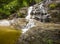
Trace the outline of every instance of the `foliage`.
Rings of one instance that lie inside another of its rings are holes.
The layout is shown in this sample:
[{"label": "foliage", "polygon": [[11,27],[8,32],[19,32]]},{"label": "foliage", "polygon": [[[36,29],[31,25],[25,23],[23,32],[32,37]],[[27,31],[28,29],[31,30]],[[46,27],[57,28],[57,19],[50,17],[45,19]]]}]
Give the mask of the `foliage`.
[{"label": "foliage", "polygon": [[0,0],[0,19],[3,18],[4,14],[6,16],[8,16],[14,13],[15,11],[16,13],[18,9],[23,7],[30,6],[36,3],[38,3],[42,0]]},{"label": "foliage", "polygon": [[4,3],[1,3],[0,10],[0,14],[1,18],[4,16],[9,16],[12,12],[16,10],[15,7],[16,9],[17,4],[17,0],[10,0],[10,3],[9,0],[7,0],[3,1],[5,0],[0,1]]},{"label": "foliage", "polygon": [[44,40],[46,43],[47,44],[53,44],[53,40],[52,39],[44,38]]},{"label": "foliage", "polygon": [[36,3],[38,3],[42,1],[43,0],[35,0]]},{"label": "foliage", "polygon": [[60,22],[60,11],[59,13],[60,9],[60,3],[53,3],[49,5],[50,10],[49,8],[49,10],[52,18],[51,19],[52,21],[56,23],[56,22]]},{"label": "foliage", "polygon": [[53,40],[50,39],[46,42],[49,44],[53,44]]},{"label": "foliage", "polygon": [[49,5],[50,9],[52,9],[56,8],[57,4],[53,3]]},{"label": "foliage", "polygon": [[0,25],[0,44],[15,44],[17,39],[18,39],[19,35],[20,37],[21,32],[17,30],[14,30],[14,28],[6,27],[1,27]]},{"label": "foliage", "polygon": [[[9,15],[11,11],[15,10],[15,8],[17,5],[17,0],[15,0],[7,4],[2,6],[0,9],[0,13],[4,13],[8,15]],[[4,4],[5,4],[5,3],[4,2]]]}]

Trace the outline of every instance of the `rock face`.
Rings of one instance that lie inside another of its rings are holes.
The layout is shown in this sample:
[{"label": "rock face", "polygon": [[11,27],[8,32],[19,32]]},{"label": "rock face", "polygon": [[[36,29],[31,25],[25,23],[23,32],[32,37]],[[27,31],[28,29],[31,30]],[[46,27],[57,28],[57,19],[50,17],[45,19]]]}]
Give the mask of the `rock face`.
[{"label": "rock face", "polygon": [[60,9],[60,0],[53,0],[53,2],[52,3],[48,5],[49,10],[48,11],[50,15],[51,13],[52,19],[51,18],[52,22],[56,22],[54,23],[60,22],[60,11],[59,13]]},{"label": "rock face", "polygon": [[58,24],[51,23],[53,24],[49,23],[42,23],[38,21],[34,20],[36,26],[30,29],[25,33],[21,35],[18,39],[17,44],[60,44],[59,40],[60,42],[60,27],[59,29],[60,25]]},{"label": "rock face", "polygon": [[29,10],[27,8],[29,7],[24,7],[20,9],[19,9],[18,13],[17,11],[19,17],[21,18],[25,18],[27,14],[27,10]]},{"label": "rock face", "polygon": [[24,34],[22,34],[17,44],[60,44],[60,29],[43,29],[39,27],[34,27],[28,31]]}]

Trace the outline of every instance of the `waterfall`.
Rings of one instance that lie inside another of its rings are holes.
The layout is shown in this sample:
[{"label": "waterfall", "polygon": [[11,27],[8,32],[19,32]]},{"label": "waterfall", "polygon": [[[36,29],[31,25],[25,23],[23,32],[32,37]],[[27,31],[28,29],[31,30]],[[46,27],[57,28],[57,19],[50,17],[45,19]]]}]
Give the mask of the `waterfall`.
[{"label": "waterfall", "polygon": [[28,8],[28,12],[26,18],[28,21],[31,17],[30,13],[31,13],[33,7],[32,6]]},{"label": "waterfall", "polygon": [[[31,28],[35,26],[35,24],[33,20],[34,17],[35,17],[35,15],[31,16],[31,13],[33,9],[33,6],[30,7],[28,8],[28,13],[25,19],[28,21],[27,25],[22,29],[23,33],[24,33]],[[50,16],[50,14],[47,13],[47,9],[44,7],[44,3],[46,3],[46,4],[50,2],[50,0],[43,0],[40,4],[39,6],[39,11],[40,11],[40,13],[43,13],[43,15],[42,14],[38,15],[38,17],[41,20],[42,18],[43,22],[45,22],[45,20],[47,18],[47,16]],[[31,17],[33,17],[32,19]],[[45,2],[44,1],[45,1]],[[46,14],[47,13],[47,14]]]},{"label": "waterfall", "polygon": [[52,2],[50,1],[52,0],[45,0],[41,2],[39,6],[40,10],[41,11],[39,12],[43,14],[40,14],[41,15],[37,17],[39,18],[41,22],[45,22],[46,17],[47,18],[51,18],[50,14],[48,14],[48,11],[46,7],[44,6],[46,5]]},{"label": "waterfall", "polygon": [[35,26],[34,23],[33,19],[31,19],[31,15],[30,14],[32,10],[33,6],[32,6],[28,8],[28,13],[25,19],[29,22],[27,24],[22,30],[24,34],[28,29],[30,29],[30,28]]}]

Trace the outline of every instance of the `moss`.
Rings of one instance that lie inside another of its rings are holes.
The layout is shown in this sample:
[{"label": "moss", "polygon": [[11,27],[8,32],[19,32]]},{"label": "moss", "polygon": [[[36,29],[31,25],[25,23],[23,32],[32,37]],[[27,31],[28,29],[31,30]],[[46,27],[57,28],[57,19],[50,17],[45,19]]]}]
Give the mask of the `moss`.
[{"label": "moss", "polygon": [[57,4],[53,3],[48,6],[50,7],[48,8],[53,9],[57,7]]},{"label": "moss", "polygon": [[47,44],[53,44],[53,40],[48,38],[43,38],[43,41]]},{"label": "moss", "polygon": [[46,42],[49,44],[53,44],[53,40],[50,39]]},{"label": "moss", "polygon": [[21,18],[25,18],[26,14],[24,13],[22,13],[18,12],[18,16]]},{"label": "moss", "polygon": [[17,39],[18,39],[19,35],[20,37],[21,32],[17,30],[14,30],[14,28],[6,27],[1,27],[0,25],[0,44],[15,44]]},{"label": "moss", "polygon": [[35,0],[36,3],[39,3],[44,0]]}]

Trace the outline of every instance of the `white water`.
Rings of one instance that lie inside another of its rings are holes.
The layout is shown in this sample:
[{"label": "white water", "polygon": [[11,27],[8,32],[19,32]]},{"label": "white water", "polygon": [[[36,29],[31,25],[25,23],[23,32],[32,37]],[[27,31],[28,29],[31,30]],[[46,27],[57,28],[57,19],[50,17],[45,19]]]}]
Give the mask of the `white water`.
[{"label": "white water", "polygon": [[10,26],[12,22],[13,23],[14,23],[14,19],[10,20],[0,20],[0,26]]},{"label": "white water", "polygon": [[31,16],[30,14],[33,8],[32,6],[28,8],[28,13],[26,17],[27,20],[30,20]]},{"label": "white water", "polygon": [[0,26],[9,26],[10,25],[9,21],[5,20],[0,20]]},{"label": "white water", "polygon": [[43,8],[43,3],[40,4],[40,9],[41,13],[46,13],[46,11],[44,7]]},{"label": "white water", "polygon": [[31,28],[35,26],[34,23],[33,19],[30,19],[28,24],[26,25],[27,26],[22,29],[23,32],[21,33],[24,33]]},{"label": "white water", "polygon": [[[44,13],[42,14],[44,15],[40,14],[40,16],[38,16],[38,18],[43,20],[44,23],[45,21],[45,19],[49,16],[50,19],[51,17],[49,13],[48,15],[48,9],[45,7],[43,6],[48,4],[51,3],[51,0],[45,0],[41,2],[39,6],[40,10],[40,13]],[[45,13],[46,13],[46,14],[45,15]],[[40,21],[41,21],[41,20],[40,19]]]},{"label": "white water", "polygon": [[35,26],[34,23],[33,19],[31,19],[31,15],[30,14],[32,10],[33,7],[32,6],[28,8],[28,14],[25,19],[28,21],[29,21],[27,25],[22,29],[23,33],[24,33],[31,28]]}]

